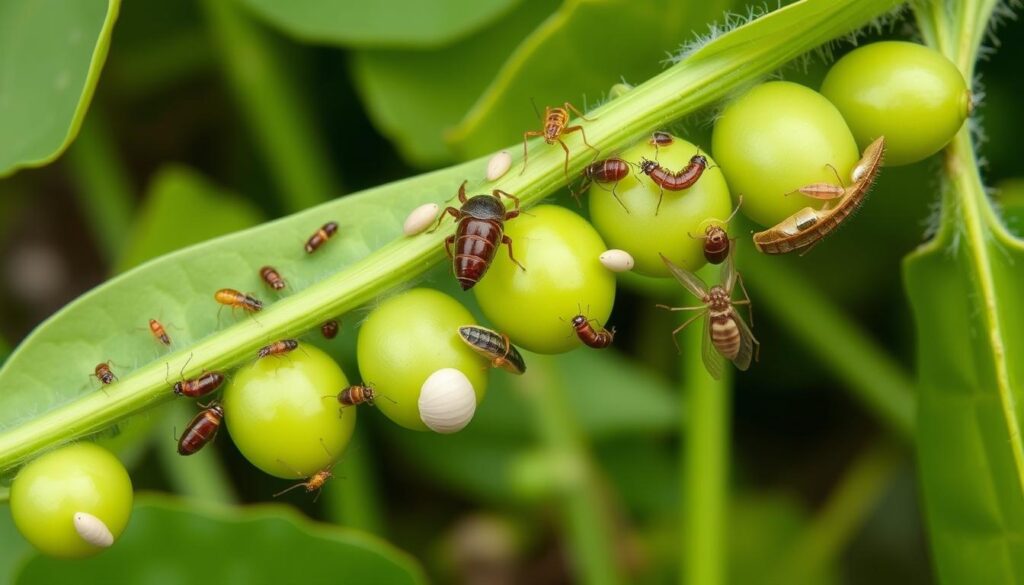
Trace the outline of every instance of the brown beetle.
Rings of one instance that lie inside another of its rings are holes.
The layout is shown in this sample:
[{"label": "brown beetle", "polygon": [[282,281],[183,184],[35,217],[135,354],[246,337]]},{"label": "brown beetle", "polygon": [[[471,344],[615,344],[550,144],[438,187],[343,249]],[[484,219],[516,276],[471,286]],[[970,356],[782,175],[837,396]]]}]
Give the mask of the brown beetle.
[{"label": "brown beetle", "polygon": [[727,219],[723,221],[712,219],[708,225],[703,236],[694,236],[690,234],[692,238],[704,239],[703,251],[705,258],[709,263],[717,265],[725,261],[729,256],[731,249],[732,240],[723,226],[728,224],[735,215],[742,204],[742,195],[740,195],[736,206]]},{"label": "brown beetle", "polygon": [[339,325],[338,321],[333,319],[325,322],[321,325],[321,332],[324,338],[329,340],[334,339],[337,335],[339,331]]},{"label": "brown beetle", "polygon": [[[630,213],[615,190],[619,182],[630,174],[631,166],[629,162],[617,157],[613,157],[592,163],[586,166],[582,173],[584,179],[579,191],[584,191],[593,183],[612,183],[611,194],[627,213]],[[573,196],[579,204],[579,196],[573,192]]]},{"label": "brown beetle", "polygon": [[[218,372],[203,372],[199,377],[187,380],[183,376],[184,368],[185,370],[192,358],[191,354],[183,366],[179,375],[182,379],[172,385],[172,389],[176,395],[194,398],[203,396],[216,390],[223,383],[225,379],[224,375]],[[166,374],[165,375],[165,381],[170,384]],[[167,366],[169,370],[169,364]]]},{"label": "brown beetle", "polygon": [[299,342],[295,339],[283,339],[262,347],[258,351],[258,358],[265,358],[265,357],[282,355],[293,351],[299,347]]},{"label": "brown beetle", "polygon": [[260,269],[259,273],[261,277],[268,286],[275,291],[279,291],[286,288],[286,283],[277,270],[270,266],[265,266]]},{"label": "brown beetle", "polygon": [[506,334],[496,332],[483,327],[472,325],[458,327],[460,338],[475,351],[489,360],[492,367],[501,368],[514,374],[523,374],[526,369],[525,360]]},{"label": "brown beetle", "polygon": [[674,138],[670,133],[662,131],[654,131],[652,134],[649,144],[659,147],[664,147],[669,146],[674,143]]},{"label": "brown beetle", "polygon": [[184,456],[188,456],[196,453],[214,439],[224,416],[224,409],[218,402],[214,402],[197,414],[190,422],[178,441],[178,454]]},{"label": "brown beetle", "polygon": [[[468,181],[464,181],[458,192],[458,198],[462,205],[459,209],[448,207],[442,212],[432,231],[436,230],[447,215],[453,216],[458,223],[457,233],[445,238],[445,248],[449,257],[453,259],[454,271],[462,289],[467,290],[471,288],[483,277],[490,265],[499,243],[507,244],[510,259],[525,271],[525,268],[513,257],[512,240],[504,233],[504,222],[520,215],[518,198],[504,191],[496,189],[489,195],[477,195],[467,199],[465,187]],[[502,196],[512,200],[515,207],[507,212],[504,203],[500,200]],[[456,244],[456,253],[452,254],[452,244]]]},{"label": "brown beetle", "polygon": [[337,232],[339,226],[336,222],[330,221],[322,226],[318,231],[313,234],[306,243],[304,248],[307,254],[311,254],[318,249]]}]

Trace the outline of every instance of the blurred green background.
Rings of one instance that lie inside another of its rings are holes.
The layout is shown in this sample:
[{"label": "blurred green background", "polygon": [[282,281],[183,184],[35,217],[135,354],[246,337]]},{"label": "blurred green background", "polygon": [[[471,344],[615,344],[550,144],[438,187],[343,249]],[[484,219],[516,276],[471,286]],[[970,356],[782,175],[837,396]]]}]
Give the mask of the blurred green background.
[{"label": "blurred green background", "polygon": [[[133,1],[122,6],[100,82],[78,138],[56,163],[0,179],[0,356],[5,354],[52,312],[111,276],[154,256],[367,188],[512,145],[537,123],[530,102],[596,104],[616,81],[641,82],[662,69],[661,59],[729,10],[746,14],[747,2],[663,0],[534,0],[345,2],[245,0]],[[553,399],[531,400],[508,376],[492,375],[493,388],[466,432],[445,437],[403,431],[375,412],[365,412],[354,444],[319,502],[289,499],[315,520],[372,533],[412,555],[434,583],[602,582],[584,568],[588,515],[596,510],[612,528],[612,559],[624,583],[677,582],[683,543],[704,536],[686,532],[680,513],[688,404],[670,332],[676,323],[653,305],[683,298],[674,285],[624,278],[611,322],[620,331],[614,349],[531,361]],[[923,240],[938,200],[937,157],[913,166],[887,170],[857,219],[805,258],[750,258],[742,262],[756,310],[761,363],[735,378],[728,399],[727,445],[716,445],[728,458],[726,574],[730,583],[932,583],[907,422],[874,394],[911,388],[914,332],[900,277],[901,258]],[[26,559],[31,555],[1,510],[0,581],[46,582],[66,572],[101,583],[115,565],[148,582],[175,582],[197,553],[240,567],[261,546],[225,519],[207,548],[150,556],[146,543],[164,543],[168,533],[144,528],[165,525],[188,514],[218,518],[235,513],[216,507],[269,501],[281,484],[250,467],[225,436],[197,460],[182,461],[171,450],[171,427],[183,425],[190,413],[175,405],[151,417],[159,421],[149,442],[134,440],[126,453],[137,489],[180,494],[181,500],[154,496],[140,504],[124,551],[82,573],[73,565]],[[986,95],[978,116],[988,139],[981,147],[988,184],[997,185],[1021,174],[1015,131],[1023,127],[1015,96],[1024,40],[1016,23],[1002,32],[1000,49],[980,65]],[[331,352],[354,374],[354,334],[361,315],[351,315]],[[699,144],[710,147],[711,110],[671,128]],[[817,88],[828,64],[815,57],[804,67],[788,67],[780,76]],[[283,532],[274,554],[287,558],[315,546]],[[867,38],[913,38],[912,21],[898,20]],[[305,567],[343,563],[322,541]],[[454,292],[444,266],[421,284]],[[1020,187],[1006,189],[1010,212],[1024,201]],[[581,461],[592,471],[581,479],[566,470]],[[226,570],[224,578],[243,579],[244,572]]]}]

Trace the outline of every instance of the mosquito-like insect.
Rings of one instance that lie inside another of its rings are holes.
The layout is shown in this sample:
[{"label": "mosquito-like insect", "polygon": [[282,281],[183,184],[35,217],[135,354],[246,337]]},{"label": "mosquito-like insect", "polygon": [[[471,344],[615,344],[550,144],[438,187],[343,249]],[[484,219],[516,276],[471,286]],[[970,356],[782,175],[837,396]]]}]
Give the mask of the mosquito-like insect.
[{"label": "mosquito-like insect", "polygon": [[[697,306],[679,307],[657,306],[670,311],[695,311],[699,312],[673,331],[673,340],[678,348],[677,334],[694,321],[705,316],[702,344],[702,359],[709,374],[716,379],[720,379],[722,372],[722,357],[729,359],[740,371],[747,370],[759,347],[759,343],[735,307],[739,305],[752,305],[742,281],[741,275],[735,270],[733,256],[728,257],[721,270],[721,283],[709,287],[696,275],[674,264],[662,254],[662,259],[671,273],[687,290],[703,302]],[[732,300],[732,294],[737,283],[743,294],[743,300]]]}]

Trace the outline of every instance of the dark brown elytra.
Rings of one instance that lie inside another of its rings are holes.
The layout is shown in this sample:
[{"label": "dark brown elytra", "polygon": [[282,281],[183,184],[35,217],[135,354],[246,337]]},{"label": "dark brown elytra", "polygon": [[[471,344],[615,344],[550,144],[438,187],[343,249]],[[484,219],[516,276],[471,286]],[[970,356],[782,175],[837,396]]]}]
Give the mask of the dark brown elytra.
[{"label": "dark brown elytra", "polygon": [[598,153],[601,152],[587,141],[585,131],[581,125],[567,126],[570,119],[569,111],[573,112],[583,120],[592,121],[592,119],[587,117],[579,110],[569,102],[565,102],[562,107],[545,107],[543,119],[543,130],[524,132],[524,160],[522,174],[526,169],[528,158],[528,138],[536,136],[543,137],[544,141],[550,145],[557,142],[565,152],[565,161],[564,165],[566,178],[568,178],[568,168],[570,152],[567,146],[561,138],[565,135],[576,131],[580,132],[584,143],[587,147]]},{"label": "dark brown elytra", "polygon": [[265,266],[260,269],[260,276],[271,289],[278,291],[286,288],[286,283],[277,270],[270,266]]},{"label": "dark brown elytra", "polygon": [[661,188],[656,213],[660,210],[664,190],[679,191],[689,188],[698,181],[707,167],[708,162],[705,156],[698,154],[692,157],[687,165],[680,170],[674,172],[663,167],[657,162],[642,158],[640,165],[640,170]]},{"label": "dark brown elytra", "polygon": [[[510,259],[525,271],[525,269],[513,256],[512,241],[504,232],[504,222],[520,215],[518,198],[509,193],[497,189],[493,190],[491,195],[477,195],[467,199],[465,187],[468,181],[464,181],[458,190],[458,198],[461,204],[461,208],[448,207],[442,212],[432,231],[436,230],[447,216],[451,215],[458,223],[456,234],[449,236],[445,239],[445,248],[449,258],[453,258],[453,268],[462,289],[467,290],[471,288],[484,276],[492,261],[499,243],[507,244]],[[500,197],[505,197],[511,200],[515,206],[512,210],[507,211]],[[452,244],[456,244],[456,253],[452,253]]]},{"label": "dark brown elytra", "polygon": [[612,343],[614,338],[615,332],[614,328],[610,330],[602,328],[595,328],[592,324],[595,320],[589,319],[582,313],[577,315],[571,320],[571,324],[576,332],[580,340],[586,345],[593,348],[600,349],[609,347]]},{"label": "dark brown elytra", "polygon": [[526,370],[525,360],[506,334],[496,332],[486,328],[472,325],[458,327],[458,331],[461,339],[475,351],[489,360],[492,367],[500,368],[515,374],[523,374]]},{"label": "dark brown elytra", "polygon": [[281,355],[293,351],[299,347],[299,343],[298,340],[292,339],[286,339],[284,340],[280,340],[263,347],[258,350],[258,358],[263,358],[271,356]]},{"label": "dark brown elytra", "polygon": [[154,338],[164,345],[169,347],[171,341],[163,325],[158,321],[154,319],[149,319],[149,328]]},{"label": "dark brown elytra", "polygon": [[104,385],[109,385],[118,379],[113,373],[110,368],[110,362],[104,362],[97,365],[94,372],[96,378]]},{"label": "dark brown elytra", "polygon": [[311,254],[318,249],[338,231],[338,223],[331,221],[322,226],[319,230],[312,235],[306,243],[304,248],[307,254]]},{"label": "dark brown elytra", "polygon": [[[627,208],[617,194],[616,189],[618,182],[630,175],[631,167],[629,162],[617,157],[613,157],[597,161],[586,166],[582,173],[584,179],[579,189],[584,192],[592,183],[612,183],[611,193],[618,203],[629,213]],[[579,205],[579,196],[573,191],[573,196]]]},{"label": "dark brown elytra", "polygon": [[214,402],[196,415],[190,422],[178,441],[178,454],[184,456],[188,456],[196,453],[214,439],[224,416],[224,409],[219,403]]},{"label": "dark brown elytra", "polygon": [[216,390],[223,383],[225,379],[224,375],[218,372],[203,372],[199,377],[188,380],[183,378],[183,372],[192,358],[191,354],[183,366],[179,375],[182,379],[172,385],[173,391],[176,395],[194,398],[203,396]]},{"label": "dark brown elytra", "polygon": [[728,258],[731,251],[732,240],[723,226],[727,225],[737,213],[742,203],[742,195],[740,195],[736,206],[726,220],[722,221],[715,219],[707,227],[703,236],[690,236],[704,240],[703,251],[706,260],[710,263],[716,265],[720,264]]},{"label": "dark brown elytra", "polygon": [[337,320],[329,320],[321,325],[321,332],[324,338],[329,339],[327,340],[333,339],[336,337],[339,331],[339,324]]}]

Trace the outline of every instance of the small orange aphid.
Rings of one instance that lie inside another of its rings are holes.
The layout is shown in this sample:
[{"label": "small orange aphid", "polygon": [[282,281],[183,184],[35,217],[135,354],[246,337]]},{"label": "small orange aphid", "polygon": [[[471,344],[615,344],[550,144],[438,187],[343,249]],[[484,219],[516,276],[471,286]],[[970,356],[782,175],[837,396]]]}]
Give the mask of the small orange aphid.
[{"label": "small orange aphid", "polygon": [[[274,494],[273,497],[278,497],[292,490],[300,487],[304,487],[307,493],[317,491],[317,495],[314,498],[314,503],[319,498],[320,492],[326,483],[333,475],[332,471],[337,462],[335,461],[326,468],[315,473],[304,482],[300,482]],[[321,444],[329,456],[333,457],[321,437]],[[300,478],[303,474],[291,469]],[[289,466],[279,459],[278,462],[287,467]]]},{"label": "small orange aphid", "polygon": [[214,295],[215,300],[222,305],[234,308],[240,308],[250,312],[255,312],[260,311],[263,307],[263,303],[254,297],[244,294],[236,290],[225,288],[217,291]]},{"label": "small orange aphid", "polygon": [[154,319],[149,319],[149,328],[154,337],[160,342],[166,346],[170,346],[171,341],[162,324],[158,321]]},{"label": "small orange aphid", "polygon": [[104,385],[110,385],[118,378],[113,373],[109,367],[110,361],[98,364],[95,368],[95,377]]},{"label": "small orange aphid", "polygon": [[271,356],[282,355],[290,352],[298,348],[299,344],[298,340],[292,339],[283,339],[263,347],[258,350],[258,358],[263,358]]}]

